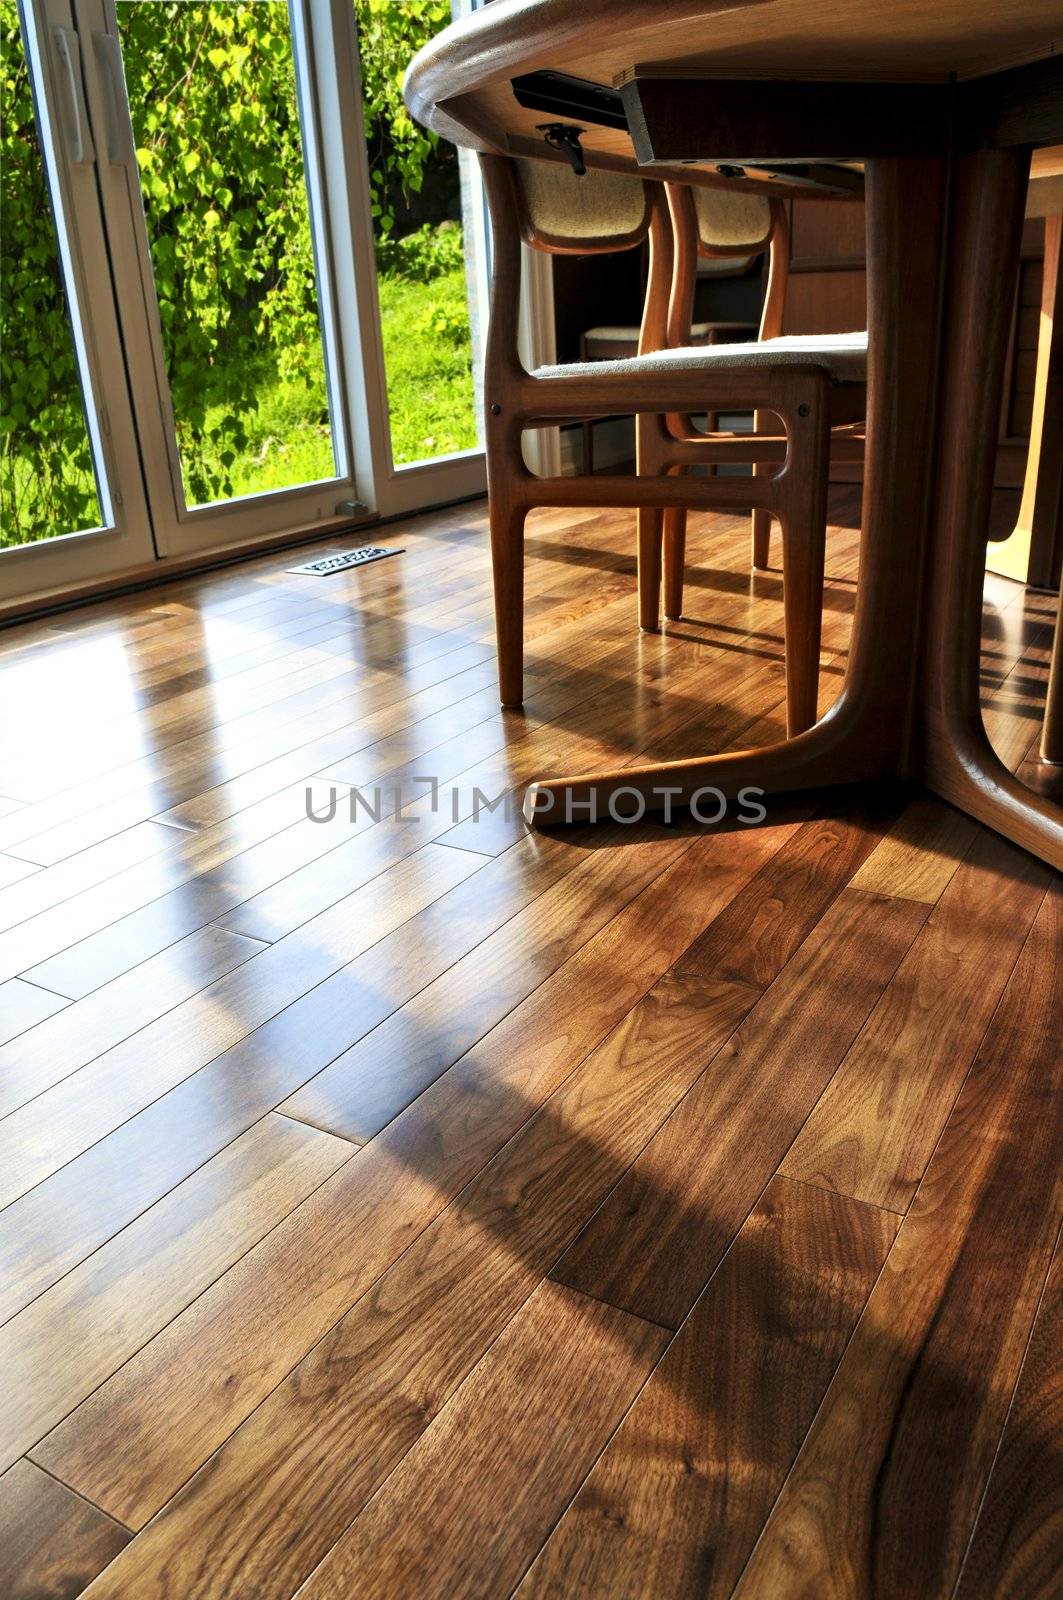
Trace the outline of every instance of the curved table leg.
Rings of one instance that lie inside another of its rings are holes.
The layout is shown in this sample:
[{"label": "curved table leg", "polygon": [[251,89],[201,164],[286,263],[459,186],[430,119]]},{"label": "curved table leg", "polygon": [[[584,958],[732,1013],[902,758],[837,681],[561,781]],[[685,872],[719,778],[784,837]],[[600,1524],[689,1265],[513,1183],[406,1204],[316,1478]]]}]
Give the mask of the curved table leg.
[{"label": "curved table leg", "polygon": [[1063,600],[1057,612],[1041,743],[1041,758],[1044,762],[1056,765],[1063,765]]},{"label": "curved table leg", "polygon": [[985,732],[979,699],[979,663],[982,605],[982,554],[989,517],[998,409],[1009,329],[1009,285],[1017,267],[1028,166],[1028,152],[998,149],[965,156],[957,163],[953,193],[952,246],[940,406],[931,565],[925,607],[927,622],[913,744],[913,769],[935,792],[1052,864],[1063,867],[1063,818],[1057,805],[1022,786],[995,756]]},{"label": "curved table leg", "polygon": [[918,647],[919,591],[924,564],[932,452],[929,448],[936,395],[941,262],[944,244],[947,161],[936,158],[878,160],[869,165],[867,185],[870,351],[867,396],[867,462],[864,481],[860,575],[849,667],[841,696],[826,718],[807,732],[770,748],[612,772],[543,779],[529,790],[528,813],[539,827],[587,817],[592,799],[599,815],[608,815],[610,796],[629,812],[642,801],[663,811],[708,785],[731,799],[744,787],[761,788],[768,794],[904,775]]},{"label": "curved table leg", "polygon": [[1013,532],[1005,540],[988,544],[986,569],[1042,589],[1058,589],[1063,556],[1063,261],[1063,213],[1045,218],[1044,286],[1042,294],[1031,434],[1021,505]]}]

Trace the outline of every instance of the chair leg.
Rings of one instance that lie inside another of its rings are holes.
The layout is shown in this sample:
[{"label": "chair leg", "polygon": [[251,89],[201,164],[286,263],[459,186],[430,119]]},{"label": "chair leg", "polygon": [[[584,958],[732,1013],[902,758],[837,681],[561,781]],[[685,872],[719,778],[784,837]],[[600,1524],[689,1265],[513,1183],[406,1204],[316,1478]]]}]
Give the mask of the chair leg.
[{"label": "chair leg", "polygon": [[[759,507],[752,512],[752,566],[754,570],[766,570],[770,561],[771,513]],[[777,421],[772,413],[759,410],[754,413],[754,434],[768,432]],[[753,469],[755,476],[764,469],[755,465]]]},{"label": "chair leg", "polygon": [[500,700],[503,707],[519,707],[523,702],[523,662],[524,530],[527,514],[526,506],[500,503],[501,495],[489,501],[490,534],[495,610],[498,672]]},{"label": "chair leg", "polygon": [[682,617],[684,589],[687,512],[685,508],[672,507],[665,510],[663,520],[664,610],[667,620],[678,620]]},{"label": "chair leg", "polygon": [[638,613],[639,627],[645,631],[658,632],[660,624],[660,600],[662,557],[662,533],[663,513],[661,508],[640,507],[637,512],[638,554]]},{"label": "chair leg", "polygon": [[752,512],[752,565],[755,570],[764,570],[770,565],[771,513],[759,507]]},{"label": "chair leg", "polygon": [[820,645],[821,641],[825,550],[825,517],[791,516],[783,520],[783,561],[787,735],[792,737],[810,728],[817,720]]}]

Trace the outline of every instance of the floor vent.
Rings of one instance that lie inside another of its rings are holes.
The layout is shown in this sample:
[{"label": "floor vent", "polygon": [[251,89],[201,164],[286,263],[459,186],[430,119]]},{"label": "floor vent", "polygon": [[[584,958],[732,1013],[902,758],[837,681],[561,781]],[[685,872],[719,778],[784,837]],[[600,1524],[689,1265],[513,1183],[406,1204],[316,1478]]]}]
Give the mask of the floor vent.
[{"label": "floor vent", "polygon": [[292,573],[320,575],[326,575],[358,566],[383,558],[403,553],[402,547],[380,547],[367,545],[348,551],[318,559],[286,570]]}]

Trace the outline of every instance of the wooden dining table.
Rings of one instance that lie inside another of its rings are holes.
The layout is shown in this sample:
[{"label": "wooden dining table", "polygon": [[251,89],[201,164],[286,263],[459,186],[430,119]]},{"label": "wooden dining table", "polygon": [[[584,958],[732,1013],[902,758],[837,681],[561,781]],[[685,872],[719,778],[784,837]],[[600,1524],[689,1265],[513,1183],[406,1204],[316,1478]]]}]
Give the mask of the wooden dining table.
[{"label": "wooden dining table", "polygon": [[[867,436],[856,607],[847,673],[837,701],[812,729],[777,744],[747,751],[591,773],[545,775],[527,791],[526,812],[539,826],[685,803],[706,789],[728,798],[760,788],[770,817],[773,797],[794,791],[911,778],[1057,867],[1063,867],[1063,813],[1053,801],[1024,787],[993,753],[978,701],[982,592],[999,413],[1028,182],[1063,173],[1063,21],[1060,0],[898,0],[886,7],[845,0],[497,0],[442,32],[414,58],[405,83],[406,105],[420,123],[470,150],[565,160],[575,145],[585,164],[704,184],[831,198],[866,187],[869,346]],[[1049,714],[1062,714],[1057,683]]]}]

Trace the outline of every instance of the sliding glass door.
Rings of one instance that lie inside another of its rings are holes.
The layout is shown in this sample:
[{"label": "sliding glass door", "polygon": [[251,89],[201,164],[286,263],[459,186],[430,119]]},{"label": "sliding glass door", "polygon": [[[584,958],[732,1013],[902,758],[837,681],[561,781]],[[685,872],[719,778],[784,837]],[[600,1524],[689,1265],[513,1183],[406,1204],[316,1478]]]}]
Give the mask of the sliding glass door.
[{"label": "sliding glass door", "polygon": [[121,345],[109,279],[106,239],[94,173],[94,142],[85,104],[79,36],[66,0],[50,0],[21,14],[16,0],[0,0],[0,117],[3,131],[0,191],[0,595],[37,594],[59,584],[86,580],[151,559],[154,555],[124,371],[114,355]]},{"label": "sliding glass door", "polygon": [[338,503],[354,499],[344,403],[336,377],[339,360],[321,215],[317,135],[301,6],[281,0],[117,0],[73,0],[95,59],[89,87],[90,115],[105,130],[97,163],[156,540],[161,554],[185,553],[332,519]]},{"label": "sliding glass door", "polygon": [[403,53],[448,19],[442,3],[380,6],[373,0],[20,0],[0,0],[4,32],[4,363],[1,600],[164,559],[448,499],[483,487],[474,393],[477,273],[466,275],[468,215],[478,216],[479,188],[448,149],[441,157],[405,116],[397,88]]}]

